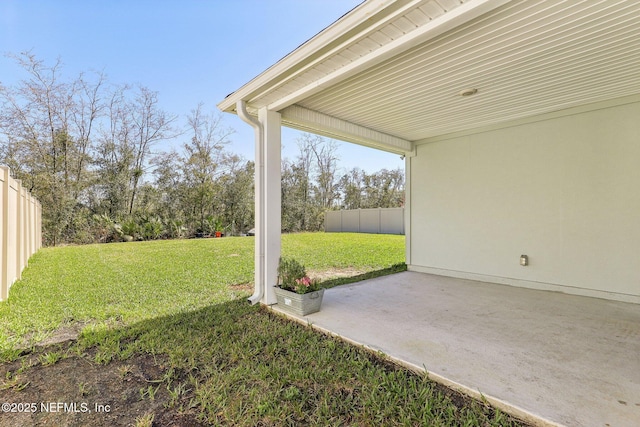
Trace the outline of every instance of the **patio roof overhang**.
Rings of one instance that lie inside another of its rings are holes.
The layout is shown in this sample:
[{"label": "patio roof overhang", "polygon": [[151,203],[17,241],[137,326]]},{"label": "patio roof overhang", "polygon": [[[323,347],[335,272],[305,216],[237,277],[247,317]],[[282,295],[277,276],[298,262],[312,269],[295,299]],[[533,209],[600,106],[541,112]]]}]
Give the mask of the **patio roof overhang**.
[{"label": "patio roof overhang", "polygon": [[[640,2],[625,0],[593,0],[581,2],[498,0],[369,0],[360,5],[219,103],[220,110],[235,113],[238,100],[246,102],[250,115],[264,109],[281,113],[282,125],[400,154],[412,153],[415,144],[427,142],[432,137],[489,126],[601,101],[640,93]],[[461,96],[466,89],[477,91],[473,96]]]}]

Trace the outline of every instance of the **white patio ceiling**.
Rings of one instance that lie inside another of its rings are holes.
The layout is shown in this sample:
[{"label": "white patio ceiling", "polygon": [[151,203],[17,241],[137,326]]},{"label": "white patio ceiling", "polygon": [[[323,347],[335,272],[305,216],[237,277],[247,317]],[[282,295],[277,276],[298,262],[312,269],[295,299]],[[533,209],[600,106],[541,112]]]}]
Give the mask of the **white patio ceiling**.
[{"label": "white patio ceiling", "polygon": [[[220,103],[221,110],[234,112],[237,100],[246,101],[251,109],[265,108],[281,112],[284,125],[400,153],[411,151],[414,143],[431,137],[533,116],[577,106],[640,93],[640,1],[632,0],[417,0],[397,1],[371,0],[362,4]],[[464,97],[459,93],[466,88],[478,89],[476,95]]]}]

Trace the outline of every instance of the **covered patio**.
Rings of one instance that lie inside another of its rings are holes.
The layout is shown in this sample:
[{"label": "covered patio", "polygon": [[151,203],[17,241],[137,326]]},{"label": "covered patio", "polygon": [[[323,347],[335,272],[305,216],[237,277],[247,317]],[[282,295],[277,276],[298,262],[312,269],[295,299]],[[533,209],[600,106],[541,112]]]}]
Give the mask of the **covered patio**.
[{"label": "covered patio", "polygon": [[255,291],[249,302],[273,306],[281,244],[281,125],[401,155],[406,159],[405,212],[406,260],[409,272],[329,290],[322,311],[307,318],[314,326],[385,353],[408,366],[427,370],[432,377],[480,396],[523,417],[565,425],[632,426],[640,425],[640,281],[637,258],[640,249],[640,169],[637,164],[640,153],[640,2],[625,0],[570,2],[520,0],[367,0],[217,104],[222,111],[236,114],[255,129],[256,205]]},{"label": "covered patio", "polygon": [[637,426],[640,416],[640,305],[629,303],[411,272],[405,272],[326,290],[321,311],[297,320],[349,341],[383,353],[403,365],[420,372],[428,371],[430,378],[478,398],[484,397],[494,406],[537,425],[600,426]]}]

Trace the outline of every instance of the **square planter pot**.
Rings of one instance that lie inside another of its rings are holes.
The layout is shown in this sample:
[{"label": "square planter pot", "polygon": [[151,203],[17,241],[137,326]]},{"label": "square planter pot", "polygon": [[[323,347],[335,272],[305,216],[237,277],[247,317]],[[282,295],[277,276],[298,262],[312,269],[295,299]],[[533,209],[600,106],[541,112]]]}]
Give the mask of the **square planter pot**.
[{"label": "square planter pot", "polygon": [[304,316],[319,311],[321,305],[324,292],[324,289],[304,294],[300,294],[275,287],[278,307],[289,312],[300,316]]}]

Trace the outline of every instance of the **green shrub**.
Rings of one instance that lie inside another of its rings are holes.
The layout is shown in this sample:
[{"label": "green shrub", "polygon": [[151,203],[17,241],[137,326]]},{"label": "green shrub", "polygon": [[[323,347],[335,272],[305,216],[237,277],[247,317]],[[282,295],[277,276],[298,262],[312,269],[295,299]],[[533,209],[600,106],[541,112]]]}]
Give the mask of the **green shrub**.
[{"label": "green shrub", "polygon": [[140,227],[138,225],[134,219],[129,219],[125,221],[121,224],[122,235],[126,235],[131,236],[135,239],[138,236]]},{"label": "green shrub", "polygon": [[282,257],[279,261],[278,272],[278,285],[284,289],[294,290],[296,286],[296,280],[301,279],[306,276],[306,270],[303,265],[294,259]]}]

